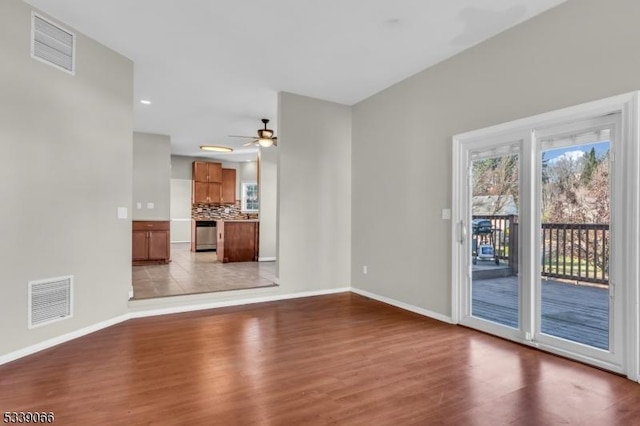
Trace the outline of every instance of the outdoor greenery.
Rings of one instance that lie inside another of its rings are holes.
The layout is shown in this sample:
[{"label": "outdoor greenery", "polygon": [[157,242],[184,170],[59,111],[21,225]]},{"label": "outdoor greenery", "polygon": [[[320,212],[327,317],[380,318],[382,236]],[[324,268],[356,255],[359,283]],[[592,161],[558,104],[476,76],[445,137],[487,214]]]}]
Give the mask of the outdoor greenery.
[{"label": "outdoor greenery", "polygon": [[[610,155],[609,150],[598,156],[594,147],[582,154],[578,151],[552,157],[549,150],[543,153],[542,162],[542,192],[541,196],[542,208],[542,224],[567,224],[573,231],[566,234],[552,232],[545,234],[544,248],[545,252],[545,270],[549,273],[561,273],[565,270],[570,274],[570,263],[573,256],[574,268],[573,273],[578,276],[585,276],[587,272],[590,277],[608,275],[609,241],[608,226],[597,234],[593,231],[578,230],[570,224],[591,224],[608,225],[610,220]],[[519,196],[519,163],[517,155],[505,155],[500,157],[488,158],[474,161],[472,171],[473,196],[492,196],[491,215],[500,215],[507,202],[512,199],[518,206]],[[505,241],[500,254],[508,256],[508,245]],[[570,253],[569,257],[558,256],[556,261],[556,251],[563,247],[561,253]]]}]

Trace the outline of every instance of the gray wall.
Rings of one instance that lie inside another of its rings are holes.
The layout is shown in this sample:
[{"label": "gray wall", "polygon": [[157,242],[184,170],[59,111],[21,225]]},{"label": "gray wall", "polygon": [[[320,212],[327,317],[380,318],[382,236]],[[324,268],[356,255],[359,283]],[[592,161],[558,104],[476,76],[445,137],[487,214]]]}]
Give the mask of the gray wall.
[{"label": "gray wall", "polygon": [[351,107],[282,92],[279,96],[278,146],[279,156],[278,179],[278,277],[283,285],[294,285],[301,290],[314,290],[350,286],[351,202]]},{"label": "gray wall", "polygon": [[[133,212],[132,216],[134,220],[170,220],[170,205],[171,149],[169,136],[134,132],[133,137]],[[153,208],[149,208],[149,203],[153,204]]]},{"label": "gray wall", "polygon": [[[0,4],[0,137],[3,153],[0,157],[0,178],[3,183],[0,194],[3,204],[0,214],[0,260],[0,356],[127,313],[128,292],[131,281],[131,219],[117,219],[117,207],[131,208],[133,87],[133,65],[130,61],[77,32],[77,68],[75,77],[32,59],[29,51],[31,7],[19,0],[2,0]],[[75,275],[75,317],[50,325],[27,330],[27,281],[63,276]]]},{"label": "gray wall", "polygon": [[278,148],[273,146],[268,148],[261,148],[259,154],[259,160],[260,164],[259,171],[260,175],[259,182],[260,211],[259,215],[260,225],[259,254],[259,259],[264,260],[271,260],[276,259],[276,244],[277,236],[276,232],[277,202]]},{"label": "gray wall", "polygon": [[[640,88],[640,26],[636,23],[640,13],[640,3],[635,0],[571,0],[455,57],[399,83],[354,106],[353,115],[352,281],[353,286],[442,314],[450,315],[451,223],[440,219],[441,209],[451,205],[451,138],[454,134],[630,91]],[[361,265],[369,265],[368,276],[361,273]]]},{"label": "gray wall", "polygon": [[244,182],[252,182],[257,183],[257,157],[256,161],[246,162],[246,161],[238,164],[237,179],[238,189],[236,193],[236,199],[239,200],[241,199],[241,184]]}]

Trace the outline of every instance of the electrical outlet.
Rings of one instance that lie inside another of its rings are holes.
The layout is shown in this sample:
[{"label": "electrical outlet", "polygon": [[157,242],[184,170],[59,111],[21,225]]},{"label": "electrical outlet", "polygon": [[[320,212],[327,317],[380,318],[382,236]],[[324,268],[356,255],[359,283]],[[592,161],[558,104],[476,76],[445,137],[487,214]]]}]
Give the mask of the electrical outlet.
[{"label": "electrical outlet", "polygon": [[443,208],[445,209],[442,209],[441,216],[442,220],[450,220],[451,218],[451,209],[447,208]]},{"label": "electrical outlet", "polygon": [[138,210],[139,209],[142,209],[142,204],[141,202],[137,202],[136,206]]},{"label": "electrical outlet", "polygon": [[152,202],[147,202],[147,209],[154,209],[154,203]]},{"label": "electrical outlet", "polygon": [[365,265],[363,265],[362,268],[362,272],[363,274],[367,274],[368,272],[368,267]]}]

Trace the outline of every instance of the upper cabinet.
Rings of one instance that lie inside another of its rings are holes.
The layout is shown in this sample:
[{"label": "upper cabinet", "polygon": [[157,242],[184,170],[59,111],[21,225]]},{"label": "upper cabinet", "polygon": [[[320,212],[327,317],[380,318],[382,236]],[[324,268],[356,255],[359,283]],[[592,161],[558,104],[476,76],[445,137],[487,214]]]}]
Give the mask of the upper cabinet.
[{"label": "upper cabinet", "polygon": [[193,180],[197,182],[211,182],[222,183],[222,167],[221,163],[208,162],[194,161],[193,163],[192,174]]},{"label": "upper cabinet", "polygon": [[221,163],[194,161],[192,168],[192,203],[197,204],[235,204],[236,192],[236,169],[223,169]]},{"label": "upper cabinet", "polygon": [[225,204],[235,204],[236,198],[236,169],[222,169],[222,189],[221,202]]}]

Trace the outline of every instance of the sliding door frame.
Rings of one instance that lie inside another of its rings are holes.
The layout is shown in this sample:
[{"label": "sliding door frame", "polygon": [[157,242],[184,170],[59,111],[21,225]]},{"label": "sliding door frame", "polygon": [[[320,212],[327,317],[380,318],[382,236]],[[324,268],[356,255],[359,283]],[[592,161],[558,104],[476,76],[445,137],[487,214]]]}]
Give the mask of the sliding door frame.
[{"label": "sliding door frame", "polygon": [[[466,174],[469,161],[466,157],[467,147],[480,141],[493,139],[504,140],[505,135],[528,135],[523,141],[521,165],[522,171],[520,187],[527,193],[533,194],[536,176],[536,158],[537,148],[533,142],[532,130],[558,126],[569,122],[601,117],[614,113],[621,113],[621,126],[619,152],[615,153],[616,167],[620,167],[625,178],[622,184],[623,199],[616,201],[616,206],[622,213],[616,226],[626,230],[622,244],[621,263],[616,280],[625,285],[618,285],[617,296],[623,298],[623,329],[618,331],[625,337],[625,347],[619,365],[608,365],[586,356],[578,356],[545,346],[541,349],[622,373],[632,380],[640,382],[640,298],[640,161],[640,129],[639,125],[640,103],[640,91],[562,109],[453,136],[452,193],[452,261],[451,310],[453,323],[471,326],[465,319],[468,299],[468,284],[470,272],[468,247],[469,229],[467,190],[462,189],[466,183],[460,181]],[[531,301],[536,297],[534,284],[538,271],[536,265],[539,257],[533,243],[538,240],[536,222],[538,204],[532,200],[521,201],[520,233],[523,241],[530,241],[529,247],[522,247],[520,282],[528,282],[529,286],[520,286],[521,301],[525,290]],[[495,333],[502,337],[527,345],[539,347],[532,334],[536,320],[534,310],[521,305],[520,324],[522,333]]]}]

